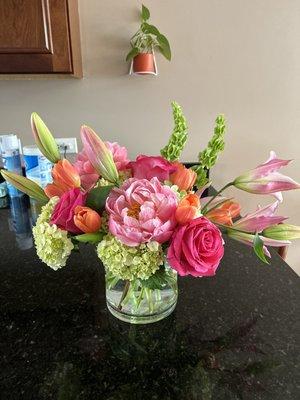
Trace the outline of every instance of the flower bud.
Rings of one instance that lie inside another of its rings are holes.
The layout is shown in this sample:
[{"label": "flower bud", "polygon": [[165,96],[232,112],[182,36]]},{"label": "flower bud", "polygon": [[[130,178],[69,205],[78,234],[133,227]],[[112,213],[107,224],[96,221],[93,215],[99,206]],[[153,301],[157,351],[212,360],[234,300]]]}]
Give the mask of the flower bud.
[{"label": "flower bud", "polygon": [[56,163],[61,158],[57,144],[54,138],[45,124],[42,120],[37,113],[32,113],[31,118],[31,125],[36,144],[41,152],[47,159],[53,163]]},{"label": "flower bud", "polygon": [[187,191],[191,189],[195,183],[197,176],[196,172],[194,170],[186,168],[183,164],[177,162],[172,164],[177,167],[177,171],[170,175],[170,180],[173,184],[178,186],[179,190],[183,190]]},{"label": "flower bud", "polygon": [[263,235],[266,237],[277,240],[289,240],[300,239],[300,226],[293,225],[289,224],[279,224],[267,228],[263,231]]},{"label": "flower bud", "polygon": [[48,202],[48,199],[44,191],[38,184],[31,180],[22,176],[9,171],[3,170],[2,168],[1,173],[4,179],[10,183],[15,187],[24,193],[25,193],[30,197],[40,202],[44,203]]},{"label": "flower bud", "polygon": [[75,224],[79,229],[85,233],[93,233],[99,231],[99,230],[101,226],[101,218],[99,214],[95,211],[88,207],[81,206],[77,206],[75,209],[74,222]]},{"label": "flower bud", "polygon": [[175,218],[178,223],[182,225],[187,223],[197,217],[200,212],[200,201],[198,196],[194,194],[190,194],[186,196],[180,201],[175,213]]}]

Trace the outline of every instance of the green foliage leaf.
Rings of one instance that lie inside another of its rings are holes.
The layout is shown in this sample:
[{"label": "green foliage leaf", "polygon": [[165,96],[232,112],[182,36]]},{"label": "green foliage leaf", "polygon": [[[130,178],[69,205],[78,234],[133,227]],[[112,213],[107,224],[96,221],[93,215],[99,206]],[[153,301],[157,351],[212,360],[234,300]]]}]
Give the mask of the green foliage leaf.
[{"label": "green foliage leaf", "polygon": [[258,258],[262,261],[267,264],[269,264],[269,263],[264,253],[263,248],[264,244],[263,241],[258,234],[257,232],[254,238],[253,245],[254,251]]},{"label": "green foliage leaf", "polygon": [[132,60],[135,56],[139,54],[139,49],[137,47],[133,47],[129,52],[126,57],[126,60],[127,62]]},{"label": "green foliage leaf", "polygon": [[150,17],[150,12],[148,8],[146,6],[142,5],[142,9],[141,16],[143,21],[147,21]]},{"label": "green foliage leaf", "polygon": [[105,203],[108,196],[110,192],[114,186],[113,185],[109,185],[107,186],[103,186],[97,187],[91,190],[88,195],[86,205],[87,203],[87,206],[99,212],[101,212],[105,207]]},{"label": "green foliage leaf", "polygon": [[171,52],[170,45],[168,40],[164,35],[160,34],[158,35],[157,36],[157,40],[159,44],[159,49],[162,54],[163,54],[166,59],[170,61],[171,59]]},{"label": "green foliage leaf", "polygon": [[103,238],[104,234],[103,232],[97,232],[95,233],[88,233],[80,235],[75,236],[72,238],[78,241],[78,242],[87,243],[96,243],[100,242]]},{"label": "green foliage leaf", "polygon": [[158,270],[146,280],[140,280],[142,286],[152,290],[158,289],[160,290],[164,288],[168,281],[168,277],[167,275],[164,267],[162,267]]},{"label": "green foliage leaf", "polygon": [[142,27],[142,31],[147,34],[151,34],[156,36],[160,35],[160,33],[158,29],[153,25],[151,25],[147,23],[143,23]]}]

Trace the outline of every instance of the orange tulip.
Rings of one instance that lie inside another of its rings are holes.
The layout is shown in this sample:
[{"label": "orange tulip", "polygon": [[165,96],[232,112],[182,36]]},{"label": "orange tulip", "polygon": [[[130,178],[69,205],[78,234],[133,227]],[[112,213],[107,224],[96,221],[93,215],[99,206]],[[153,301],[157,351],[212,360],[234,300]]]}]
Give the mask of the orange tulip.
[{"label": "orange tulip", "polygon": [[197,215],[199,211],[200,207],[200,201],[198,196],[194,194],[188,194],[180,201],[175,213],[175,217],[178,223],[182,225],[187,223],[194,219]]},{"label": "orange tulip", "polygon": [[225,225],[232,225],[233,223],[232,219],[240,215],[240,212],[241,208],[239,204],[230,200],[228,200],[222,204],[218,207],[213,209],[212,210],[207,212],[205,216],[213,222],[218,223]]},{"label": "orange tulip", "polygon": [[76,206],[74,212],[75,210],[74,221],[75,225],[82,231],[85,233],[93,233],[99,231],[99,230],[101,226],[101,218],[99,214],[95,211],[88,207],[80,206]]},{"label": "orange tulip", "polygon": [[196,180],[197,176],[196,172],[191,169],[186,168],[184,165],[178,162],[173,163],[177,168],[176,172],[170,175],[170,180],[173,184],[178,186],[179,190],[185,190],[187,191],[192,188]]},{"label": "orange tulip", "polygon": [[79,174],[75,167],[66,159],[64,159],[57,162],[52,169],[52,173],[53,183],[47,185],[44,190],[48,197],[59,196],[59,197],[64,193],[69,190],[80,186],[81,183]]}]

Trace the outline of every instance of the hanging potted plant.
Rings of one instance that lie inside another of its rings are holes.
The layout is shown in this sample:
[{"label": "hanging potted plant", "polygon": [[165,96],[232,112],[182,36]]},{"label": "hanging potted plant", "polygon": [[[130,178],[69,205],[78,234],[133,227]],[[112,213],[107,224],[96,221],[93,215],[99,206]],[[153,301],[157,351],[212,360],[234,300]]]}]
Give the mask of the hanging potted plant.
[{"label": "hanging potted plant", "polygon": [[142,4],[141,19],[141,26],[131,39],[130,43],[131,45],[131,49],[126,57],[126,61],[131,61],[130,73],[141,74],[150,74],[157,75],[157,67],[154,53],[154,49],[157,48],[166,59],[170,61],[171,57],[171,49],[168,40],[155,26],[148,23],[150,16],[150,10]]}]

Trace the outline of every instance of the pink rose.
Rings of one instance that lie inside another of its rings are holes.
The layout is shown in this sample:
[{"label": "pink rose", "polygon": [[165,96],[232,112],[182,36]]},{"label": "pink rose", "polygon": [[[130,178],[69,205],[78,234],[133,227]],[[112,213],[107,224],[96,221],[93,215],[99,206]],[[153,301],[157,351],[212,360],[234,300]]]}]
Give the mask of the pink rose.
[{"label": "pink rose", "polygon": [[86,201],[87,193],[83,193],[79,188],[75,188],[65,193],[61,196],[59,201],[56,205],[53,212],[50,222],[52,224],[56,224],[60,228],[69,232],[74,233],[81,233],[81,230],[75,225],[74,220],[75,210],[76,206],[84,206]]},{"label": "pink rose", "polygon": [[105,143],[106,147],[110,150],[113,156],[113,159],[116,165],[118,171],[120,171],[125,170],[130,162],[128,158],[127,150],[126,148],[121,146],[116,142],[111,143],[111,142],[106,141]]},{"label": "pink rose", "polygon": [[173,173],[177,170],[177,167],[172,164],[162,157],[160,156],[151,156],[139,155],[136,159],[136,161],[129,163],[133,173],[133,177],[139,179],[146,179],[150,180],[151,178],[156,177],[162,182],[169,179],[169,175]]},{"label": "pink rose", "polygon": [[87,156],[84,150],[81,151],[81,152],[77,154],[76,161],[74,165],[78,172],[79,173],[82,187],[86,190],[90,190],[93,187],[100,177],[99,175],[92,165]]},{"label": "pink rose", "polygon": [[178,201],[175,192],[170,188],[161,184],[157,178],[152,178],[151,180],[130,178],[119,188],[114,188],[110,193],[106,203],[106,210],[109,214],[109,231],[123,243],[129,246],[134,246],[151,241],[155,241],[163,243],[170,239],[176,225],[175,214]]},{"label": "pink rose", "polygon": [[190,275],[197,277],[206,276],[213,276],[224,254],[223,239],[220,231],[214,224],[204,217],[199,217],[184,225],[177,227],[172,237],[170,246],[167,255],[167,259],[171,267],[177,271],[181,276]]}]

